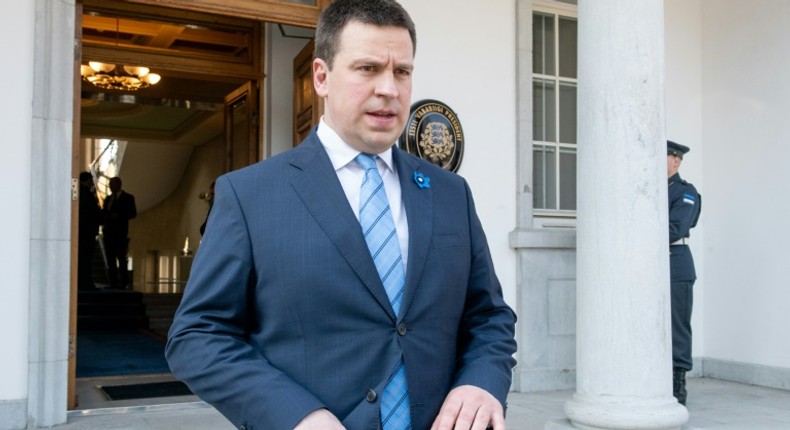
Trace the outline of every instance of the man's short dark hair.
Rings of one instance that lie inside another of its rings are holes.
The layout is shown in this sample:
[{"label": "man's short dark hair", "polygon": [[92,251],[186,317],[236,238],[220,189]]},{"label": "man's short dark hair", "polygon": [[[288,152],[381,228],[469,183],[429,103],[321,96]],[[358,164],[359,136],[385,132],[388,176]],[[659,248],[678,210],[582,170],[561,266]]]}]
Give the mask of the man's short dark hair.
[{"label": "man's short dark hair", "polygon": [[334,57],[338,49],[340,34],[348,22],[353,21],[378,26],[393,26],[408,30],[413,46],[413,53],[416,53],[416,32],[414,24],[409,15],[397,1],[393,0],[334,0],[322,13],[317,27],[315,41],[315,56],[325,61],[331,71],[333,65]]}]

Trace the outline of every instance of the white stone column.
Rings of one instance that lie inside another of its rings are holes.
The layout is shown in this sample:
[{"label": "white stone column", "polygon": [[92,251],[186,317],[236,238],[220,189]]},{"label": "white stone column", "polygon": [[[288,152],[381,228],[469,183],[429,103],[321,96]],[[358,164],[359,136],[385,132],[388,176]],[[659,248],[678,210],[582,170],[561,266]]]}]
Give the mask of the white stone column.
[{"label": "white stone column", "polygon": [[69,347],[70,277],[71,169],[72,163],[75,50],[74,44],[76,0],[35,0],[35,31],[33,75],[31,158],[31,191],[29,315],[28,334],[29,338],[28,371],[27,428],[50,427],[67,422],[68,357],[71,351]]},{"label": "white stone column", "polygon": [[672,396],[670,304],[668,248],[667,182],[665,169],[664,54],[663,0],[595,0],[579,2],[578,191],[577,272],[577,388],[573,397],[564,407],[570,421],[549,423],[545,428],[618,429],[677,429],[688,420],[688,412]]}]

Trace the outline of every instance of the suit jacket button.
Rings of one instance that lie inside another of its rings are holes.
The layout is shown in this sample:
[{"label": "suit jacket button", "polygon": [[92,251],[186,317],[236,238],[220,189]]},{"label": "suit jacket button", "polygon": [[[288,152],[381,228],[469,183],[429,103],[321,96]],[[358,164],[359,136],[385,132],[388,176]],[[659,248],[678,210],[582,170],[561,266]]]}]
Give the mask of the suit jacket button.
[{"label": "suit jacket button", "polygon": [[371,403],[373,403],[377,400],[377,396],[376,392],[372,389],[369,389],[366,395],[366,400]]},{"label": "suit jacket button", "polygon": [[399,324],[397,328],[397,330],[398,334],[402,336],[406,335],[407,331],[407,326],[404,324]]}]

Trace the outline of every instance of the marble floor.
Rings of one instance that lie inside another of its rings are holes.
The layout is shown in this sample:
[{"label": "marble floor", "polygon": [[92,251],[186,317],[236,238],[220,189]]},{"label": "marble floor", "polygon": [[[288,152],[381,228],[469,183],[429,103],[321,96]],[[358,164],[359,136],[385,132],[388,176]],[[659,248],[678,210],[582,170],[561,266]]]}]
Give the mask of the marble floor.
[{"label": "marble floor", "polygon": [[[193,396],[170,397],[140,401],[110,401],[102,397],[96,386],[105,383],[119,384],[119,378],[92,378],[78,381],[78,392],[80,396],[80,409],[69,412],[68,423],[54,428],[61,430],[97,430],[101,429],[122,430],[215,430],[235,428],[215,410]],[[733,430],[790,430],[790,391],[778,390],[705,378],[689,378],[688,383],[689,398],[687,406],[691,417],[684,429]],[[509,397],[508,430],[543,430],[546,422],[565,418],[562,405],[573,393],[569,390],[535,393],[512,393]],[[127,383],[169,380],[170,375],[152,375],[125,379]]]}]

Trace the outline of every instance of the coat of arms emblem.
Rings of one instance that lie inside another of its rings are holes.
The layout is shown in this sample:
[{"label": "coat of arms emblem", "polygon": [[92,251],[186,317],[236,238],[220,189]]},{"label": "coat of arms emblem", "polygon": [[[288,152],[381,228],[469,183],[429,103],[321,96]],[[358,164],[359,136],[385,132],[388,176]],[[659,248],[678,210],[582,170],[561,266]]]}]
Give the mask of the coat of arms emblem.
[{"label": "coat of arms emblem", "polygon": [[450,171],[456,172],[460,164],[463,154],[464,136],[460,123],[454,111],[443,103],[433,100],[421,100],[412,105],[407,126],[402,135],[400,141],[400,147],[410,153]]}]

